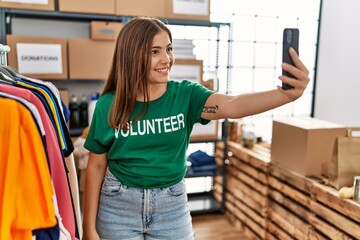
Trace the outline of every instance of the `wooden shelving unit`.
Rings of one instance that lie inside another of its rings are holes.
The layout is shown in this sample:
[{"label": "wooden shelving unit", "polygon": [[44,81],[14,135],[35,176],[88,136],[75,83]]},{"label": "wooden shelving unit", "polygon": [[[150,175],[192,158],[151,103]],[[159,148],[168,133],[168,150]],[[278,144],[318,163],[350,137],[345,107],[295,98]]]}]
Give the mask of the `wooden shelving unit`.
[{"label": "wooden shelving unit", "polygon": [[[360,204],[350,199],[342,199],[338,197],[338,191],[332,187],[326,185],[324,179],[315,179],[303,176],[295,172],[270,162],[270,151],[269,146],[257,145],[252,149],[247,149],[236,143],[227,141],[227,153],[230,164],[226,168],[226,185],[217,187],[220,183],[215,183],[215,189],[219,189],[218,195],[225,194],[225,214],[232,223],[239,228],[251,239],[310,239],[360,239]],[[219,154],[224,147],[224,143],[217,143],[217,150]]]}]

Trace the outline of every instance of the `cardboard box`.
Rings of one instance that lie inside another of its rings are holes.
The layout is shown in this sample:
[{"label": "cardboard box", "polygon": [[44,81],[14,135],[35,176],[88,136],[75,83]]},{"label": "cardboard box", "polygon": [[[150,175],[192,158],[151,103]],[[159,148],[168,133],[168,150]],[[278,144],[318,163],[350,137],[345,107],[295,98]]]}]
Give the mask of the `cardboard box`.
[{"label": "cardboard box", "polygon": [[91,39],[96,40],[104,40],[115,41],[123,25],[122,23],[118,22],[95,21],[92,21],[90,25]]},{"label": "cardboard box", "polygon": [[54,0],[48,0],[46,4],[41,4],[41,1],[39,4],[39,1],[13,2],[4,0],[0,0],[0,8],[11,8],[26,9],[35,10],[50,11],[54,11],[55,9],[55,7]]},{"label": "cardboard box", "polygon": [[29,36],[7,35],[7,44],[11,49],[8,55],[8,65],[16,69],[20,73],[27,76],[43,80],[52,79],[68,79],[67,44],[67,40],[59,38],[37,37]]},{"label": "cardboard box", "polygon": [[201,141],[218,140],[219,138],[219,122],[216,120],[212,120],[212,121],[205,125],[198,123],[195,124],[191,133],[190,138],[191,141]]},{"label": "cardboard box", "polygon": [[115,0],[59,0],[59,11],[64,12],[85,13],[101,14],[110,15],[114,15],[115,13]]},{"label": "cardboard box", "polygon": [[201,1],[195,0],[167,0],[166,3],[166,18],[175,19],[198,20],[204,20],[209,21],[210,19],[210,0],[205,0]]},{"label": "cardboard box", "polygon": [[112,63],[115,46],[115,41],[99,41],[87,39],[69,39],[68,43],[69,55],[69,78],[79,80],[105,80],[108,76],[110,68]]},{"label": "cardboard box", "polygon": [[289,118],[281,120],[274,120],[273,124],[271,150],[271,162],[278,163],[295,171],[305,176],[313,176],[320,177],[322,174],[322,167],[326,165],[331,161],[336,142],[337,137],[342,136],[346,136],[346,127],[342,125],[313,118]]},{"label": "cardboard box", "polygon": [[116,15],[127,16],[147,16],[164,18],[166,15],[165,6],[165,2],[169,0],[135,0],[137,1],[131,0],[116,0]]},{"label": "cardboard box", "polygon": [[66,89],[59,89],[59,93],[61,98],[66,106],[69,107],[69,91]]},{"label": "cardboard box", "polygon": [[170,79],[180,81],[184,80],[184,79],[199,83],[203,85],[203,62],[202,60],[190,59],[176,59],[174,64],[170,72]]}]

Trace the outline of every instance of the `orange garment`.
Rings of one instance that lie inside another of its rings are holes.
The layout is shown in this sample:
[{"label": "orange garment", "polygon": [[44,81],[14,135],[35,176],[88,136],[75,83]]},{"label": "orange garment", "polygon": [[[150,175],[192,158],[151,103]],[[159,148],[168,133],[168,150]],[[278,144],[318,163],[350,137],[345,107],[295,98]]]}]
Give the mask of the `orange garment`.
[{"label": "orange garment", "polygon": [[56,225],[55,211],[52,199],[54,193],[47,161],[41,137],[30,111],[23,105],[12,99],[0,98],[0,204],[0,239],[13,240],[32,240],[32,229],[52,227]]}]

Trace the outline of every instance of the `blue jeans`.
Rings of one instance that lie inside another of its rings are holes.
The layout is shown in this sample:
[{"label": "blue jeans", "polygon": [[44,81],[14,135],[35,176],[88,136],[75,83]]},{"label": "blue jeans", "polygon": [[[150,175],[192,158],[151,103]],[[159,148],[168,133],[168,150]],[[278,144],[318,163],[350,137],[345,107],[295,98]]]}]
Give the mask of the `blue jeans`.
[{"label": "blue jeans", "polygon": [[187,203],[187,197],[185,184],[184,180],[179,183],[167,188],[147,189],[140,189],[128,187],[124,185],[108,170],[107,170],[101,191],[97,220],[97,230],[101,239],[106,240],[166,240],[194,240],[191,215]]}]

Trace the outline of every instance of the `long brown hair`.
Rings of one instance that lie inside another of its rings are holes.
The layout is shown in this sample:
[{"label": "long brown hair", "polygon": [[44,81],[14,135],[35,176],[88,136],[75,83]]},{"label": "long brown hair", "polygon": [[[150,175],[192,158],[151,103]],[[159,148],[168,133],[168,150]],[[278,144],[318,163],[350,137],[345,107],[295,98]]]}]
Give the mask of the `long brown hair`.
[{"label": "long brown hair", "polygon": [[104,95],[105,93],[115,91],[115,96],[114,101],[110,109],[108,122],[112,128],[129,129],[128,123],[135,104],[138,93],[142,90],[145,103],[142,108],[133,121],[133,123],[142,118],[147,112],[149,105],[148,76],[150,71],[151,61],[150,55],[152,47],[152,43],[154,36],[162,30],[166,30],[172,43],[172,37],[171,32],[163,22],[156,18],[144,17],[135,17],[124,25],[119,34],[117,40],[111,68],[110,72],[101,95]]}]

